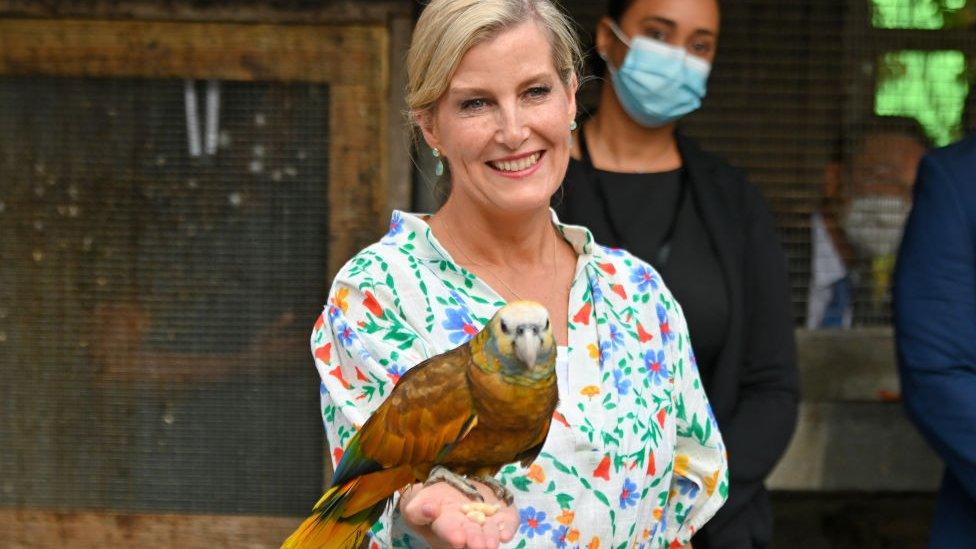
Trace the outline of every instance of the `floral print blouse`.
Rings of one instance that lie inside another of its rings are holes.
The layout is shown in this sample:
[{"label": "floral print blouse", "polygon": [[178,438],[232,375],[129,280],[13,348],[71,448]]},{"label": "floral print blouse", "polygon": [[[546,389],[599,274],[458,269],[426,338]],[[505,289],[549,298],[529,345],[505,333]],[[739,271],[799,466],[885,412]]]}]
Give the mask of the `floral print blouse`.
[{"label": "floral print blouse", "polygon": [[[659,548],[682,545],[718,510],[728,495],[727,462],[724,445],[701,384],[682,311],[653,268],[624,251],[598,246],[585,228],[560,224],[553,214],[554,223],[579,256],[569,299],[568,347],[559,349],[567,365],[557,373],[561,399],[541,454],[527,469],[515,463],[504,467],[496,477],[513,492],[521,523],[509,547]],[[322,413],[334,463],[355,432],[382,402],[405,371],[421,361],[466,342],[483,327],[505,301],[483,281],[454,262],[420,217],[395,211],[387,235],[349,260],[336,277],[323,313],[314,326],[310,345],[321,380]],[[424,547],[401,522],[395,504],[372,529],[371,547]]]}]

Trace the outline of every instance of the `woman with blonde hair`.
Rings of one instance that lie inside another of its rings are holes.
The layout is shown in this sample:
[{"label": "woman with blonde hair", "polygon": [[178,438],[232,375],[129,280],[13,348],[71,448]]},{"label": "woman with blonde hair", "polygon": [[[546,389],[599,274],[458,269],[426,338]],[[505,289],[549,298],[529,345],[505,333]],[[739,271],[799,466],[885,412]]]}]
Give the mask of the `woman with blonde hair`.
[{"label": "woman with blonde hair", "polygon": [[[312,333],[312,350],[322,381],[322,410],[328,437],[336,462],[358,426],[362,425],[405,371],[422,360],[467,342],[506,301],[528,299],[542,303],[549,311],[558,348],[557,371],[560,403],[540,455],[527,469],[512,463],[495,477],[515,498],[480,525],[460,511],[467,498],[446,483],[409,486],[372,530],[372,541],[380,547],[493,547],[513,540],[521,547],[641,545],[655,547],[684,544],[723,503],[727,489],[725,451],[697,374],[682,311],[653,269],[627,253],[598,246],[585,228],[560,224],[547,205],[563,178],[569,158],[580,53],[569,19],[547,0],[432,0],[419,18],[408,60],[409,78],[408,103],[412,118],[436,156],[440,172],[451,188],[445,204],[432,216],[394,212],[387,235],[349,260],[334,280],[328,303]],[[500,503],[487,488],[486,501]]]}]

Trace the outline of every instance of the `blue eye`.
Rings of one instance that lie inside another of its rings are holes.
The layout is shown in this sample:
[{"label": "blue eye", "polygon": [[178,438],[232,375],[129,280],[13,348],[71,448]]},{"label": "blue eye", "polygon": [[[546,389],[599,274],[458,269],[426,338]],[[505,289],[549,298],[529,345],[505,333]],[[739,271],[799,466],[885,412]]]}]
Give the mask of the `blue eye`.
[{"label": "blue eye", "polygon": [[483,108],[487,105],[487,100],[480,98],[475,98],[462,101],[460,105],[461,110],[467,111],[468,110],[477,110]]},{"label": "blue eye", "polygon": [[549,95],[552,89],[548,86],[536,86],[527,90],[526,94],[531,98],[543,98]]}]

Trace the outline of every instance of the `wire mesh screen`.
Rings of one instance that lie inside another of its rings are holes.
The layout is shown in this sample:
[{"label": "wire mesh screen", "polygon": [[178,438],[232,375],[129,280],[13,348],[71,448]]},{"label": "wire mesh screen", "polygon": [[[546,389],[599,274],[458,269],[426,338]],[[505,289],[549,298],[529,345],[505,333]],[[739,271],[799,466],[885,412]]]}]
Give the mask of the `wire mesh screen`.
[{"label": "wire mesh screen", "polygon": [[218,85],[168,80],[44,78],[3,77],[0,81],[0,357],[3,367],[0,424],[0,505],[88,507],[221,513],[302,514],[321,489],[323,451],[316,375],[308,357],[307,335],[326,291],[328,88],[317,85],[222,82]]},{"label": "wire mesh screen", "polygon": [[[753,0],[721,3],[721,26],[718,50],[702,109],[681,122],[680,129],[745,171],[761,189],[776,218],[789,264],[794,316],[797,324],[813,327],[885,325],[891,323],[890,284],[893,255],[910,201],[912,184],[921,146],[948,144],[976,122],[972,109],[976,94],[970,92],[976,60],[976,1],[966,0]],[[605,0],[586,0],[566,3],[584,33],[590,35],[606,7]],[[581,109],[595,107],[602,79],[586,84],[581,93]],[[590,72],[602,73],[602,64],[590,48]]]}]

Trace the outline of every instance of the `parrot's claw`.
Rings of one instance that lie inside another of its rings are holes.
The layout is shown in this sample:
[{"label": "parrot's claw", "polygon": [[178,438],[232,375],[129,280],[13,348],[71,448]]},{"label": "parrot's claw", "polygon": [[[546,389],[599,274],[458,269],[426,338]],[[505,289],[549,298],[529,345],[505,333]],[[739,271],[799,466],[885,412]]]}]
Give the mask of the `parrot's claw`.
[{"label": "parrot's claw", "polygon": [[507,506],[511,506],[514,501],[514,497],[510,491],[495,478],[491,476],[478,476],[471,479],[486,485],[500,501],[503,501]]},{"label": "parrot's claw", "polygon": [[425,487],[440,482],[444,482],[453,487],[459,491],[471,500],[484,503],[484,499],[475,486],[474,486],[465,478],[441,466],[435,466],[430,472],[424,484]]}]

